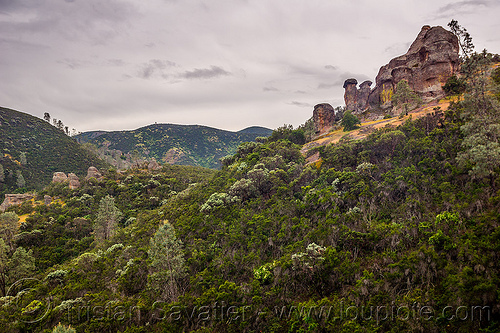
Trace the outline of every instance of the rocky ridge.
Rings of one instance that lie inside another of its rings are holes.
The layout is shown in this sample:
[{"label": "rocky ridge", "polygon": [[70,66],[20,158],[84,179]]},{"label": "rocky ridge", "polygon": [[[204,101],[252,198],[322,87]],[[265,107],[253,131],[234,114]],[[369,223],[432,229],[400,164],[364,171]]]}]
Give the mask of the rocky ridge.
[{"label": "rocky ridge", "polygon": [[[358,89],[358,81],[354,78],[346,79],[342,87],[345,89],[344,98],[346,110],[351,110],[354,114],[361,115],[368,120],[367,111],[377,111],[380,119],[385,114],[389,113],[392,107],[392,97],[395,93],[396,85],[402,80],[407,80],[410,88],[416,92],[422,99],[426,103],[443,98],[445,94],[442,88],[447,79],[459,71],[459,50],[458,39],[454,34],[440,26],[431,27],[425,24],[406,53],[389,61],[389,63],[381,67],[375,80],[376,86],[371,89],[373,82],[368,80],[361,83]],[[321,135],[330,131],[338,116],[330,104],[325,103],[314,106],[313,119],[316,135]],[[377,120],[376,116],[370,120]]]}]

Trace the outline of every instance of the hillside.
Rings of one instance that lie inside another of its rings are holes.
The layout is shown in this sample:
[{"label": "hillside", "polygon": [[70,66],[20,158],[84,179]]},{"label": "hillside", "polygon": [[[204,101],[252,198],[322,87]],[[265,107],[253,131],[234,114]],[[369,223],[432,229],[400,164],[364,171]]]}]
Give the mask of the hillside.
[{"label": "hillside", "polygon": [[261,127],[252,127],[236,132],[228,131],[197,125],[153,124],[136,130],[105,132],[99,131],[83,133],[76,136],[77,140],[82,143],[88,142],[94,144],[100,149],[106,149],[105,154],[115,157],[118,152],[122,160],[132,159],[134,155],[143,158],[154,158],[159,162],[171,164],[201,166],[211,168],[220,168],[219,159],[235,152],[238,145],[243,142],[252,141],[257,137],[270,135],[272,130]]},{"label": "hillside", "polygon": [[25,113],[1,107],[0,108],[0,163],[3,169],[3,174],[0,174],[0,194],[15,191],[21,184],[17,184],[20,174],[24,179],[25,185],[19,187],[40,189],[51,181],[54,172],[59,171],[67,173],[72,172],[80,176],[85,176],[88,167],[93,165],[99,168],[105,168],[107,164],[80,146],[76,141],[45,121]]},{"label": "hillside", "polygon": [[[414,107],[394,116],[362,123],[360,128],[346,132],[339,130],[340,122],[334,122],[311,143],[303,145],[315,119],[296,129],[289,124],[275,130],[268,138],[239,144],[232,155],[221,159],[221,170],[179,164],[149,169],[144,163],[120,172],[109,168],[100,179],[82,180],[80,188],[70,189],[65,183],[53,183],[38,192],[33,199],[0,214],[0,331],[9,333],[100,332],[144,333],[155,332],[340,332],[500,332],[500,67],[495,57],[485,51],[462,59],[460,78],[463,89]],[[212,128],[163,124],[144,127],[135,131],[87,134],[114,158],[127,159],[132,154],[165,159],[158,152],[167,149],[186,159],[201,155],[228,137]],[[179,148],[168,141],[194,150],[190,157]]]}]

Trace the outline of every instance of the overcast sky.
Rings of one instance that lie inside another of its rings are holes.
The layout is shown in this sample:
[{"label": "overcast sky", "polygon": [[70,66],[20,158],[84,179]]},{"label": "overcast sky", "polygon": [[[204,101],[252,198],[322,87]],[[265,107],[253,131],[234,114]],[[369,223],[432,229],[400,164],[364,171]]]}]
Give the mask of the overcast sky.
[{"label": "overcast sky", "polygon": [[230,130],[238,130],[254,125],[275,128],[285,123],[297,126],[312,116],[313,105],[326,102],[334,106],[344,105],[342,83],[349,77],[374,80],[379,68],[392,58],[405,53],[423,25],[445,25],[454,18],[471,33],[477,51],[487,48],[489,52],[500,53],[500,0],[455,1],[439,0],[174,0],[0,0],[0,105],[41,117],[47,112],[67,125],[80,131],[133,129],[153,123],[199,124]]}]

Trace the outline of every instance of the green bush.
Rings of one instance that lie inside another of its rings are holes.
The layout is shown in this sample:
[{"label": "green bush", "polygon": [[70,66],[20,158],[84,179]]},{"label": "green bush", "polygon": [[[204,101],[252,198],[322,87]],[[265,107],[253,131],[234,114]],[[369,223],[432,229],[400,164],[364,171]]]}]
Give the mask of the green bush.
[{"label": "green bush", "polygon": [[354,115],[353,115],[351,110],[347,110],[344,114],[342,119],[341,124],[344,128],[342,129],[345,131],[350,131],[358,128],[361,123],[359,119]]}]

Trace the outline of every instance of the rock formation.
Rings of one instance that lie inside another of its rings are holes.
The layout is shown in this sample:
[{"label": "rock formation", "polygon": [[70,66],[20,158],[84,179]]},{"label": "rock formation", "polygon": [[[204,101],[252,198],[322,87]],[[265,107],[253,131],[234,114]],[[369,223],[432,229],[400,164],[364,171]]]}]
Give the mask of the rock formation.
[{"label": "rock formation", "polygon": [[70,172],[68,176],[69,184],[69,188],[71,189],[75,189],[80,188],[81,184],[80,185],[79,177],[75,175],[77,174],[71,173]]},{"label": "rock formation", "polygon": [[371,92],[371,88],[372,82],[368,80],[363,82],[358,90],[357,85],[357,80],[353,78],[346,80],[343,86],[345,90],[344,98],[346,107],[347,111],[348,110],[354,111],[354,113],[360,113],[364,111],[368,106],[368,102],[369,96]]},{"label": "rock formation", "polygon": [[50,205],[52,202],[52,197],[48,195],[44,195],[44,204],[46,205]]},{"label": "rock formation", "polygon": [[318,135],[322,134],[329,131],[336,121],[335,116],[335,110],[330,104],[324,103],[323,104],[319,104],[314,107],[313,114],[313,120],[315,132]]},{"label": "rock formation", "polygon": [[1,205],[0,206],[0,211],[3,212],[10,207],[20,205],[24,202],[30,200],[34,197],[34,195],[29,193],[24,193],[26,194],[5,194],[5,199]]},{"label": "rock formation", "polygon": [[153,158],[148,165],[148,170],[151,171],[157,170],[161,169],[161,167],[155,159]]},{"label": "rock formation", "polygon": [[68,179],[67,175],[63,172],[54,172],[52,182],[54,182],[61,183],[67,181]]},{"label": "rock formation", "polygon": [[96,167],[92,166],[88,168],[87,175],[85,178],[87,180],[91,178],[94,178],[98,180],[101,180],[103,177]]},{"label": "rock formation", "polygon": [[457,72],[459,68],[459,49],[457,37],[452,33],[439,26],[434,27],[424,26],[410,47],[406,54],[393,59],[386,65],[381,67],[376,78],[376,87],[369,92],[370,81],[362,82],[359,91],[356,87],[357,83],[356,79],[349,79],[344,82],[345,93],[344,97],[347,109],[353,110],[356,114],[362,112],[368,108],[377,107],[384,109],[391,107],[391,100],[397,83],[403,79],[408,81],[410,87],[425,101],[443,97],[445,95],[442,87],[448,78]]}]

